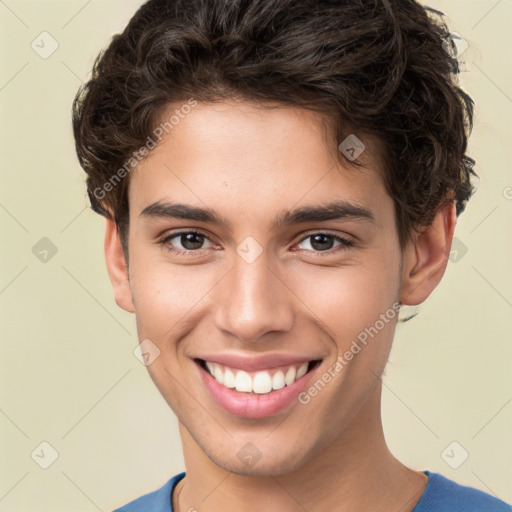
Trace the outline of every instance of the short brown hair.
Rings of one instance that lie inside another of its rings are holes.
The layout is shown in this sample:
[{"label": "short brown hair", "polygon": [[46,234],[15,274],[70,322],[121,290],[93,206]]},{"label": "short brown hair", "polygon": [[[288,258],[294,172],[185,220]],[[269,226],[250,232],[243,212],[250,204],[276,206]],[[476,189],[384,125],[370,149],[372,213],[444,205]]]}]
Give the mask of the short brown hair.
[{"label": "short brown hair", "polygon": [[87,190],[93,210],[116,221],[126,255],[129,217],[127,171],[118,185],[112,179],[141,146],[146,143],[157,119],[167,105],[192,99],[207,102],[238,98],[261,103],[274,102],[317,110],[333,121],[333,135],[339,143],[351,132],[373,135],[384,149],[383,160],[385,186],[395,205],[397,231],[402,249],[417,227],[429,225],[439,207],[449,201],[455,201],[457,214],[461,213],[473,191],[471,183],[474,161],[466,155],[467,141],[473,123],[473,101],[457,84],[458,64],[450,34],[439,12],[424,8],[413,0],[180,0],[149,0],[138,10],[122,33],[115,35],[107,49],[98,55],[89,81],[79,89],[73,105],[73,126],[78,158],[87,175]]}]

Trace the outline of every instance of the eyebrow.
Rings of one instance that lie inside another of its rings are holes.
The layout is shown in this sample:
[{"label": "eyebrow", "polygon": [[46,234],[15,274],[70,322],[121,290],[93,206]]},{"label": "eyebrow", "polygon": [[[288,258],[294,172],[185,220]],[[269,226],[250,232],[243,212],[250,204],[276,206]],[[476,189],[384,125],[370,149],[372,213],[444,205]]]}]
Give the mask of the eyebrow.
[{"label": "eyebrow", "polygon": [[[364,206],[350,203],[344,200],[340,200],[322,205],[306,206],[280,213],[272,222],[272,228],[303,223],[345,219],[363,221],[375,223],[375,218],[371,210]],[[210,208],[199,207],[178,203],[162,202],[158,201],[147,206],[141,211],[140,216],[150,219],[155,218],[183,219],[188,220],[209,223],[222,226],[229,227],[229,222]]]},{"label": "eyebrow", "polygon": [[316,206],[306,206],[284,212],[277,217],[273,223],[273,227],[312,222],[317,222],[346,219],[367,221],[375,223],[375,218],[371,210],[364,206],[353,204],[343,200]]},{"label": "eyebrow", "polygon": [[227,226],[227,221],[220,216],[212,209],[192,206],[178,203],[160,202],[158,201],[146,207],[141,211],[140,216],[148,218],[159,218],[182,219],[197,221]]}]

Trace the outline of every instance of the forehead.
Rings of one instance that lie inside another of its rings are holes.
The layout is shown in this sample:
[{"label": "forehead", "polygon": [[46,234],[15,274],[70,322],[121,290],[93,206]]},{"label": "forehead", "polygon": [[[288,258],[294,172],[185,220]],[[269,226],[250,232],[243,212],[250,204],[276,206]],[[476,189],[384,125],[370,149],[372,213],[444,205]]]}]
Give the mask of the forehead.
[{"label": "forehead", "polygon": [[[366,148],[359,160],[364,166],[354,166],[338,156],[339,149],[333,137],[329,136],[327,124],[321,114],[297,107],[274,106],[269,108],[234,101],[217,103],[198,103],[187,115],[182,115],[147,158],[136,167],[132,174],[129,190],[130,209],[136,217],[150,203],[165,200],[223,209],[227,213],[246,214],[263,218],[268,211],[304,204],[323,203],[335,200],[346,200],[377,209],[390,199],[385,192],[381,176],[376,141],[363,138]],[[158,122],[165,123],[180,106],[174,105],[163,112]]]}]

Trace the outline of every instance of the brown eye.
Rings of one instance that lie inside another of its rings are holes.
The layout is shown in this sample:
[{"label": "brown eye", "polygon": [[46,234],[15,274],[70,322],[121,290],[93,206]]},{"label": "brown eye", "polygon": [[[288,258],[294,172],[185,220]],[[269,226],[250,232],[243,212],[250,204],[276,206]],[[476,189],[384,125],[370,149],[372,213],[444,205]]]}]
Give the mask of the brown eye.
[{"label": "brown eye", "polygon": [[[307,250],[316,252],[320,252],[327,251],[333,248],[337,248],[340,246],[350,247],[353,243],[341,237],[325,233],[316,233],[306,237],[300,242],[299,246],[305,244],[306,246],[300,248]],[[307,243],[305,242],[310,241]]]},{"label": "brown eye", "polygon": [[209,247],[213,245],[207,237],[207,236],[197,232],[191,231],[183,231],[177,233],[171,234],[161,239],[160,243],[166,247],[169,251],[186,253],[187,251],[194,252]]},{"label": "brown eye", "polygon": [[188,233],[186,234],[180,234],[180,242],[186,250],[191,250],[200,249],[204,242],[205,236],[195,233]]},{"label": "brown eye", "polygon": [[316,250],[327,250],[332,248],[334,244],[334,239],[330,236],[322,234],[318,234],[310,237],[311,239],[311,246]]}]

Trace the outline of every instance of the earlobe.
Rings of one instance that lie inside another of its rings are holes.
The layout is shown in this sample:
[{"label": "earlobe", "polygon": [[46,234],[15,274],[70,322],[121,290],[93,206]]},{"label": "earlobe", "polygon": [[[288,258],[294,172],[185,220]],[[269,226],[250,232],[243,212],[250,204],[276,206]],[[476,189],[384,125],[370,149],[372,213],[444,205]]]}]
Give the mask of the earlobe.
[{"label": "earlobe", "polygon": [[406,305],[418,305],[425,301],[440,282],[445,272],[450,252],[452,240],[456,222],[456,214],[455,203],[453,201],[439,209],[430,225],[424,228],[408,246],[405,250],[403,268],[401,295],[401,302]]},{"label": "earlobe", "polygon": [[113,287],[115,300],[119,307],[131,313],[135,312],[130,285],[128,272],[128,268],[115,221],[111,219],[106,219],[106,225],[104,245],[105,256],[108,273]]}]

